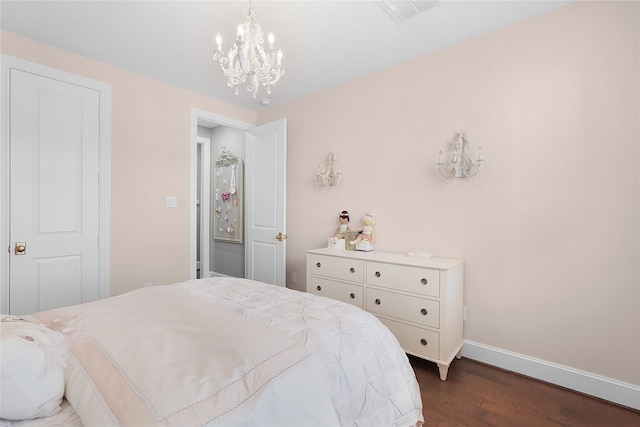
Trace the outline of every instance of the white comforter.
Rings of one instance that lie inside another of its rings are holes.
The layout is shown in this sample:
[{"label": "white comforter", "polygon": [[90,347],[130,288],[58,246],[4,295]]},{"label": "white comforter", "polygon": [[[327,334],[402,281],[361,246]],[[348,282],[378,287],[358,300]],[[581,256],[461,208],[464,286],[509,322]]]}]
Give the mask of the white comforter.
[{"label": "white comforter", "polygon": [[[156,425],[329,426],[409,426],[421,424],[423,420],[420,394],[413,370],[395,338],[375,317],[348,304],[254,281],[232,278],[211,278],[140,290],[93,303],[56,310],[39,316],[47,322],[57,317],[65,323],[74,355],[67,377],[66,396],[86,425]],[[211,352],[223,360],[222,367],[202,381],[197,378],[210,370]],[[197,327],[186,327],[179,322],[184,315],[204,322]],[[55,424],[55,416],[36,422],[46,425]],[[236,369],[231,363],[235,360],[242,361]],[[156,366],[163,366],[163,372],[154,372]],[[86,374],[92,371],[97,375],[90,379]],[[140,306],[145,299],[153,303]],[[240,343],[218,345],[230,341]],[[61,415],[69,417],[67,409]],[[164,360],[156,361],[161,353]]]},{"label": "white comforter", "polygon": [[353,306],[334,300],[244,279],[228,278],[213,278],[186,282],[174,285],[192,294],[228,307],[245,316],[269,325],[302,343],[311,351],[312,356],[324,366],[331,388],[332,400],[342,426],[408,426],[422,423],[422,406],[419,388],[413,371],[405,354],[394,336],[378,319],[368,313]]}]

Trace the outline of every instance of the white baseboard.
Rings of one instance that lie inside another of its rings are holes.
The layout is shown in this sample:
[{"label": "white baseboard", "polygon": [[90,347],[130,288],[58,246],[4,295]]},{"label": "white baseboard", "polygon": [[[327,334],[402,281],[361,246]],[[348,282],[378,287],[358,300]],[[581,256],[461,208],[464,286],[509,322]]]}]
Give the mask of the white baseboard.
[{"label": "white baseboard", "polygon": [[466,340],[462,349],[462,355],[467,358],[491,365],[563,387],[593,396],[635,409],[640,411],[640,386],[631,384],[542,360],[471,341]]}]

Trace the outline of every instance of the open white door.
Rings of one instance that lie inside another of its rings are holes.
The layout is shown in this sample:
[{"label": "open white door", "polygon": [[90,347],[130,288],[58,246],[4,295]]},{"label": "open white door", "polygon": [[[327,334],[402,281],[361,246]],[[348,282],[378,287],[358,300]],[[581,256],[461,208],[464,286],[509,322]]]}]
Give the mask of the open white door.
[{"label": "open white door", "polygon": [[251,279],[281,286],[286,286],[286,119],[284,118],[250,129],[247,134],[246,151],[246,220],[245,266],[245,277]]}]

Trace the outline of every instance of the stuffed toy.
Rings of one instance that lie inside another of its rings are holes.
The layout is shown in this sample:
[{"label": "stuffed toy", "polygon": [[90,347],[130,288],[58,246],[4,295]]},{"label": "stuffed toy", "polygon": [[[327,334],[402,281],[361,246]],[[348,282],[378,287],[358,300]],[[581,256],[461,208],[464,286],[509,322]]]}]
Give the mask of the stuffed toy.
[{"label": "stuffed toy", "polygon": [[340,224],[333,237],[340,238],[344,238],[346,234],[350,229],[348,224],[350,219],[348,211],[344,210],[343,210],[339,216],[339,222]]},{"label": "stuffed toy", "polygon": [[366,213],[363,219],[363,227],[355,231],[361,231],[355,240],[349,242],[353,245],[357,244],[361,242],[368,242],[373,244],[375,238],[374,233],[373,226],[375,223],[375,213]]}]

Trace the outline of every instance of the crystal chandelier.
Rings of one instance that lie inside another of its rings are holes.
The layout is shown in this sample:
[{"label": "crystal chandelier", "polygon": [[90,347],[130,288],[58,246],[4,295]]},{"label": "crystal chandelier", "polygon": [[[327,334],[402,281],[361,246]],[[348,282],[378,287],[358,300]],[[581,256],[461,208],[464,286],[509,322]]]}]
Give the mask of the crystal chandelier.
[{"label": "crystal chandelier", "polygon": [[270,32],[268,36],[269,49],[265,52],[264,41],[264,34],[261,26],[255,18],[252,5],[250,0],[250,6],[237,30],[237,37],[232,47],[226,55],[222,51],[222,38],[218,32],[216,39],[217,47],[214,52],[213,58],[219,65],[228,81],[227,85],[235,90],[235,94],[239,93],[239,86],[245,83],[248,91],[252,93],[255,99],[258,90],[261,85],[266,87],[267,94],[271,94],[271,86],[275,85],[285,72],[281,64],[282,56],[282,50],[274,51],[274,36]]},{"label": "crystal chandelier", "polygon": [[342,176],[342,172],[340,164],[337,160],[337,156],[332,152],[330,152],[326,163],[319,166],[316,170],[316,181],[320,187],[325,188],[337,186],[340,182]]},{"label": "crystal chandelier", "polygon": [[484,160],[482,151],[482,147],[479,146],[477,160],[474,161],[469,154],[469,141],[465,132],[460,130],[457,139],[449,144],[451,154],[448,161],[444,162],[442,150],[439,153],[439,159],[437,165],[439,173],[444,177],[448,179],[453,178],[473,177],[477,175],[484,164]]}]

